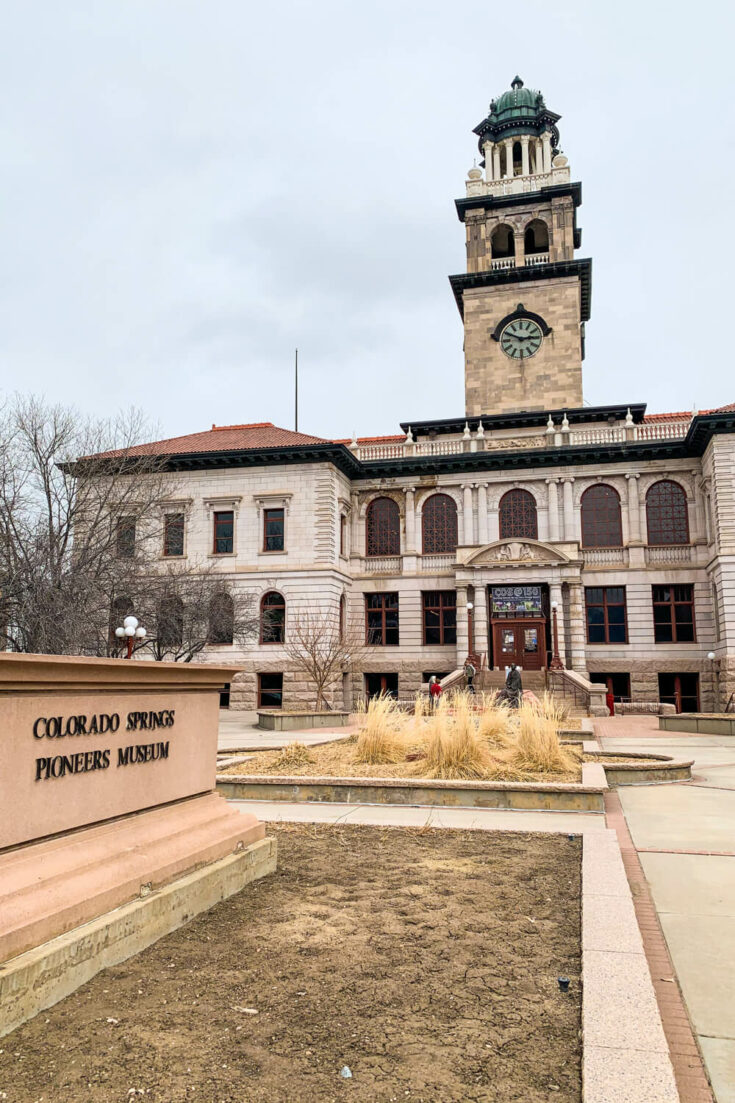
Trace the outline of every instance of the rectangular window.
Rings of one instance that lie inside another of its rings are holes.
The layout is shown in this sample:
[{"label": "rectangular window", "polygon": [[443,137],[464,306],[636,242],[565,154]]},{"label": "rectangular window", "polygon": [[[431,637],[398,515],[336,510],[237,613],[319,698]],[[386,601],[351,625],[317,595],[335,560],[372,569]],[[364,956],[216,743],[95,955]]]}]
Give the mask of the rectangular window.
[{"label": "rectangular window", "polygon": [[654,585],[652,589],[654,633],[656,643],[671,643],[694,642],[696,638],[695,629],[693,585]]},{"label": "rectangular window", "polygon": [[284,508],[270,508],[264,510],[264,544],[263,546],[265,551],[284,551]]},{"label": "rectangular window", "polygon": [[456,593],[454,590],[422,592],[423,616],[423,641],[425,645],[442,644],[456,644]]},{"label": "rectangular window", "polygon": [[258,708],[281,708],[283,699],[283,673],[258,674]]},{"label": "rectangular window", "polygon": [[626,600],[625,587],[585,587],[587,635],[587,642],[591,643],[627,644]]},{"label": "rectangular window", "polygon": [[366,594],[366,642],[371,645],[394,646],[399,645],[399,606],[397,593]]},{"label": "rectangular window", "polygon": [[231,510],[215,512],[214,515],[213,551],[215,555],[225,554],[231,554],[234,550],[234,512]]},{"label": "rectangular window", "polygon": [[601,683],[606,685],[608,692],[612,693],[615,701],[623,702],[627,702],[631,700],[630,678],[630,673],[614,673],[590,672],[590,681],[594,683]]},{"label": "rectangular window", "polygon": [[118,558],[133,558],[135,554],[136,532],[136,522],[134,517],[123,517],[117,522],[116,533],[116,553]]},{"label": "rectangular window", "polygon": [[174,514],[167,514],[164,519],[164,556],[170,557],[184,556],[184,513],[176,513]]}]

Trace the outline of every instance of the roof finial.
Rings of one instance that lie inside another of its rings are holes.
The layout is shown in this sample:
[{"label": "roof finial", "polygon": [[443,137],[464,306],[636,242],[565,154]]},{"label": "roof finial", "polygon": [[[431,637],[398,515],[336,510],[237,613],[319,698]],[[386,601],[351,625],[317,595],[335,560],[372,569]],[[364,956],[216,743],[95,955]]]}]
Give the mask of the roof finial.
[{"label": "roof finial", "polygon": [[524,83],[520,77],[517,74],[511,84],[511,88],[522,88],[524,85]]}]

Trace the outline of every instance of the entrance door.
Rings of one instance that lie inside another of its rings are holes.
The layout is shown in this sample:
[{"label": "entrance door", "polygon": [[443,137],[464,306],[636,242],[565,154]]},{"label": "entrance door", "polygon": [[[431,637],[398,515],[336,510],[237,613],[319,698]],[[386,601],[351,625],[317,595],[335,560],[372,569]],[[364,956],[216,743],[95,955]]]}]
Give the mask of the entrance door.
[{"label": "entrance door", "polygon": [[493,622],[494,665],[501,668],[514,663],[526,670],[540,670],[544,665],[545,629],[545,619],[536,620],[526,619],[517,621],[506,620]]},{"label": "entrance door", "polygon": [[368,698],[376,697],[381,695],[385,695],[394,697],[398,697],[398,673],[383,673],[371,674],[365,674],[365,684],[366,694]]},{"label": "entrance door", "polygon": [[659,685],[659,698],[662,702],[674,704],[677,712],[699,712],[699,675],[695,673],[659,673],[658,677]]}]

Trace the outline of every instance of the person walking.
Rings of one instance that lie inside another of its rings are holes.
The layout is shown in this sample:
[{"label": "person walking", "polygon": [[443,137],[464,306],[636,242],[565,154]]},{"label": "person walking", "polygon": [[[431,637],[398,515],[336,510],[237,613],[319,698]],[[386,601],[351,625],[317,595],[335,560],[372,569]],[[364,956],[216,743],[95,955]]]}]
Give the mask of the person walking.
[{"label": "person walking", "polygon": [[518,668],[515,663],[512,663],[509,670],[506,678],[505,687],[506,695],[511,708],[519,708],[522,700],[523,690],[522,685],[521,672]]},{"label": "person walking", "polygon": [[474,695],[475,691],[473,681],[477,673],[476,668],[469,657],[468,657],[464,665],[464,672],[466,680],[468,692]]},{"label": "person walking", "polygon": [[436,707],[443,692],[442,687],[436,676],[431,676],[429,680],[429,693],[432,707]]}]

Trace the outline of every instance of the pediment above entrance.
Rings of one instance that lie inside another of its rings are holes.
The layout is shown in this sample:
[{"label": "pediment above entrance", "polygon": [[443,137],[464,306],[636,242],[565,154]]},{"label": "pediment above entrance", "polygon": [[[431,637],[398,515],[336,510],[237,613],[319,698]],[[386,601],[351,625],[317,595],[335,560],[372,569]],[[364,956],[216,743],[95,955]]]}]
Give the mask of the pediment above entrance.
[{"label": "pediment above entrance", "polygon": [[465,549],[470,553],[463,563],[468,567],[505,566],[512,564],[521,566],[543,564],[567,564],[573,562],[572,558],[559,548],[540,541],[528,539],[518,540],[498,540],[477,549]]}]

